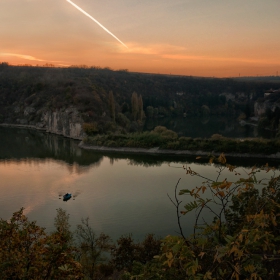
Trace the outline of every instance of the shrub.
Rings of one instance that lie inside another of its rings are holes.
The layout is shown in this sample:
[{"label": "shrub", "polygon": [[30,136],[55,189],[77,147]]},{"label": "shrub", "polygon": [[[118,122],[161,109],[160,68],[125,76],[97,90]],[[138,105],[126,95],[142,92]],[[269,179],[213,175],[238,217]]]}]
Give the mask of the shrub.
[{"label": "shrub", "polygon": [[224,138],[222,135],[218,134],[213,134],[211,137],[212,140],[220,140]]},{"label": "shrub", "polygon": [[168,130],[166,127],[162,126],[158,126],[150,133],[154,133],[159,134],[164,138],[169,139],[177,139],[178,137],[177,133],[171,130]]},{"label": "shrub", "polygon": [[90,136],[94,135],[95,134],[99,131],[98,128],[97,123],[95,122],[91,123],[84,123],[83,125],[83,129],[86,134]]}]

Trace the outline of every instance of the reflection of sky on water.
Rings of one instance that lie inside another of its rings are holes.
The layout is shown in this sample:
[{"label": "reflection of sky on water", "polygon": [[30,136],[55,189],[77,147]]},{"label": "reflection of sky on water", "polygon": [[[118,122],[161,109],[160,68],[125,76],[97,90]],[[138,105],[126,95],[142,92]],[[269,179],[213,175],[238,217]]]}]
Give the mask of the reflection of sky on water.
[{"label": "reflection of sky on water", "polygon": [[[187,175],[182,167],[186,165],[195,171],[215,180],[217,176],[216,167],[208,164],[206,160],[201,159],[194,164],[195,158],[136,155],[114,154],[105,154],[98,152],[81,150],[78,146],[78,142],[53,135],[39,133],[35,131],[8,129],[0,128],[1,135],[0,140],[0,218],[9,219],[13,213],[23,207],[30,220],[37,220],[39,225],[44,226],[49,230],[53,230],[53,223],[56,211],[60,206],[70,214],[70,221],[73,226],[72,230],[84,218],[89,217],[91,225],[97,233],[102,231],[115,238],[123,234],[133,233],[136,238],[141,238],[146,234],[151,232],[161,236],[169,234],[175,234],[178,230],[176,219],[176,210],[168,198],[167,193],[173,198],[176,182],[181,178],[178,190],[200,186],[203,180]],[[192,231],[195,216],[191,214],[182,218],[182,223],[188,234]],[[67,192],[72,193],[75,197],[66,202],[62,202],[61,195]],[[236,175],[227,172],[222,174],[221,179],[236,180]],[[255,159],[247,162],[247,166],[251,166],[256,163],[260,165],[267,162]],[[237,161],[231,159],[229,163],[246,166],[244,159]],[[249,170],[245,167],[239,167],[240,174],[244,177]],[[182,206],[188,201],[188,197],[179,196],[183,201]],[[206,219],[211,215],[205,211],[202,216]]]},{"label": "reflection of sky on water", "polygon": [[[181,163],[171,163],[171,167],[166,163],[156,166],[136,165],[125,159],[117,159],[112,165],[112,160],[105,156],[98,167],[94,166],[83,167],[76,164],[71,165],[58,160],[38,160],[37,159],[0,161],[1,190],[0,207],[1,218],[7,219],[22,206],[29,218],[38,221],[38,224],[45,227],[49,230],[53,230],[53,221],[57,208],[62,207],[70,214],[70,221],[73,226],[79,223],[82,218],[89,217],[91,224],[96,232],[105,232],[115,238],[123,234],[133,233],[136,238],[142,238],[146,233],[153,232],[158,235],[175,234],[178,230],[176,222],[176,210],[167,197],[167,193],[172,197],[174,193],[174,188],[179,178],[181,179],[178,189],[195,187],[200,185],[203,180],[185,174]],[[202,165],[195,163],[188,163],[187,166],[209,178],[216,179],[216,167],[208,164]],[[190,233],[194,220],[194,215],[184,216],[182,221],[186,230]],[[79,195],[74,199],[64,202],[58,196],[67,192]],[[221,179],[236,180],[235,174],[227,172],[221,175]],[[241,176],[245,176],[248,169],[240,168]],[[205,212],[202,217],[206,218],[210,213]],[[186,202],[188,197],[178,197]]]},{"label": "reflection of sky on water", "polygon": [[[89,217],[92,224],[97,231],[114,232],[121,234],[130,233],[140,230],[144,233],[149,232],[154,232],[155,223],[161,224],[167,211],[170,207],[165,193],[173,188],[174,182],[171,178],[166,177],[159,168],[150,168],[128,165],[126,160],[115,161],[114,165],[106,156],[98,168],[92,167],[87,167],[85,172],[80,172],[83,168],[52,160],[38,160],[4,161],[0,162],[1,190],[0,206],[2,218],[7,219],[21,207],[25,207],[25,212],[31,219],[35,219],[41,225],[51,229],[56,208],[61,207],[68,211],[74,224],[78,223],[82,217]],[[75,199],[64,203],[58,196],[66,192],[80,193]],[[172,215],[174,211],[168,211]]]}]

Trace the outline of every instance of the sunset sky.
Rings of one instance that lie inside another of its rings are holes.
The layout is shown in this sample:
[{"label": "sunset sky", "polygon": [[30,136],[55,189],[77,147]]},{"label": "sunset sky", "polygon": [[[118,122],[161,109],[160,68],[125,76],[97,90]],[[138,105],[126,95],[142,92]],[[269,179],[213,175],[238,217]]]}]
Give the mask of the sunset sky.
[{"label": "sunset sky", "polygon": [[0,62],[7,62],[11,64],[21,64],[42,65],[47,63],[59,66],[81,65],[109,67],[115,70],[120,69],[127,69],[132,72],[144,72],[216,77],[272,75],[280,74],[280,0],[116,0],[71,0],[78,6],[100,23],[129,48],[127,48],[92,20],[65,0],[0,0]]}]

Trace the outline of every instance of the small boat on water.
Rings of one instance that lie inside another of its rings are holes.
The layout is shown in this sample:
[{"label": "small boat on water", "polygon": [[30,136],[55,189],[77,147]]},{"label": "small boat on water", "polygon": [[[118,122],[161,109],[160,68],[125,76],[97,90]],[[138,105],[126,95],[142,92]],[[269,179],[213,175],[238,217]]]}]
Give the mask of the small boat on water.
[{"label": "small boat on water", "polygon": [[68,200],[72,197],[71,193],[67,193],[63,195],[63,201],[67,201]]}]

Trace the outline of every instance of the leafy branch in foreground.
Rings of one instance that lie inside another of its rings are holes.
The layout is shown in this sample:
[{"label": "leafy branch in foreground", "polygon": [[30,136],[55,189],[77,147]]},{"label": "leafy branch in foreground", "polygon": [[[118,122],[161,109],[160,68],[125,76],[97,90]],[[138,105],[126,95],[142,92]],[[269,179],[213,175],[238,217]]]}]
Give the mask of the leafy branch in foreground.
[{"label": "leafy branch in foreground", "polygon": [[[228,164],[225,155],[221,154],[218,158],[210,157],[210,164],[215,163],[217,174],[210,178],[188,167],[183,167],[186,172],[187,176],[194,176],[200,179],[200,184],[193,188],[177,191],[180,180],[176,183],[174,198],[168,197],[176,208],[178,226],[180,231],[178,236],[167,236],[162,241],[160,254],[155,257],[155,262],[146,266],[137,274],[130,274],[130,279],[161,279],[168,280],[175,279],[179,280],[188,279],[280,279],[280,179],[279,172],[267,165],[259,168],[254,166],[243,178],[235,166]],[[195,215],[193,234],[186,236],[182,229],[182,215]],[[183,198],[180,200],[178,196],[187,197],[189,202],[182,207]],[[226,170],[228,178],[223,178]],[[205,214],[213,218],[205,218]],[[237,177],[237,180],[227,179]]]},{"label": "leafy branch in foreground", "polygon": [[[236,175],[240,175],[234,166],[227,164],[225,155],[221,154],[218,158],[210,157],[210,163],[217,162],[217,176],[215,180],[207,178],[188,167],[184,167],[188,176],[195,176],[202,179],[202,184],[191,189],[182,189],[178,194],[189,197],[193,200],[186,204],[180,214],[185,215],[195,211],[196,216],[193,234],[186,239],[181,230],[181,219],[178,220],[181,236],[169,236],[164,239],[162,246],[162,253],[159,257],[162,263],[170,269],[175,269],[179,277],[191,279],[278,279],[280,275],[279,263],[280,259],[280,213],[280,177],[276,175],[276,170],[267,165],[261,168],[253,167],[246,178],[240,178],[235,181],[230,181],[226,178],[222,180],[222,173],[226,170]],[[206,221],[203,217],[205,213],[213,215],[213,222]],[[178,199],[175,190],[175,198],[177,209],[181,203]],[[264,177],[269,175],[269,179]]]}]

